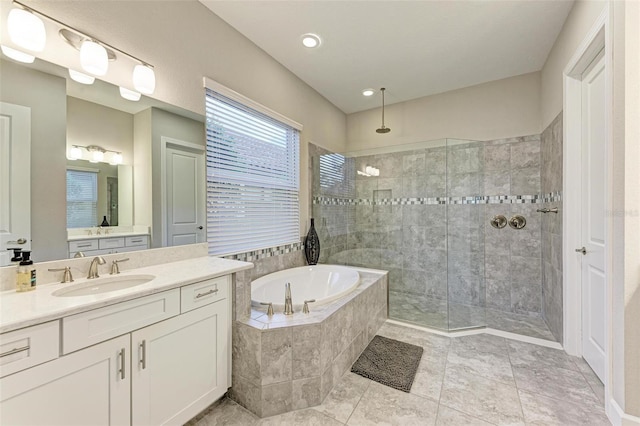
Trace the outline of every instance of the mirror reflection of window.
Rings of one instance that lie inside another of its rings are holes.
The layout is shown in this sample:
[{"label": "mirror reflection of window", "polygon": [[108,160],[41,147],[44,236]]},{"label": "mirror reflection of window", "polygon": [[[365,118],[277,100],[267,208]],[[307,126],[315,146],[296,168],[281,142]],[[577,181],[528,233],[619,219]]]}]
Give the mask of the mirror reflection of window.
[{"label": "mirror reflection of window", "polygon": [[84,171],[67,169],[67,227],[72,228],[91,227],[96,226],[97,206],[98,197],[97,174],[98,171]]}]

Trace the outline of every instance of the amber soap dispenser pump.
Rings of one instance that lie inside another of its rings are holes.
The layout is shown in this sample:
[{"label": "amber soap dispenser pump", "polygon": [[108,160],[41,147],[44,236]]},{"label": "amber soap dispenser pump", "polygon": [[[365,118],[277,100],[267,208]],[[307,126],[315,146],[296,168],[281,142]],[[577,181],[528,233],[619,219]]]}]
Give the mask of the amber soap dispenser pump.
[{"label": "amber soap dispenser pump", "polygon": [[24,292],[28,291],[35,290],[36,286],[36,270],[30,257],[31,253],[30,251],[22,251],[22,259],[19,264],[17,268],[17,272],[16,289],[17,292]]}]

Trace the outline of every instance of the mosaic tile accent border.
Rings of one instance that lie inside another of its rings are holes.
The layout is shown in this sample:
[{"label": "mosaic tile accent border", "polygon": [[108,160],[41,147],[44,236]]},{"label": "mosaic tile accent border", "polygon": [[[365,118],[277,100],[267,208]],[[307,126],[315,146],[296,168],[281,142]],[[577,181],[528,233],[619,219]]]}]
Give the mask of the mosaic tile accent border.
[{"label": "mosaic tile accent border", "polygon": [[382,206],[389,205],[436,205],[459,204],[535,204],[560,201],[562,200],[562,195],[561,191],[557,191],[545,194],[529,195],[476,196],[464,197],[437,197],[423,198],[419,197],[383,199],[374,200],[370,199],[360,199],[329,197],[313,197],[313,205],[338,205],[351,206],[364,205],[373,206],[378,205]]},{"label": "mosaic tile accent border", "polygon": [[242,253],[234,254],[221,257],[226,259],[250,262],[262,259],[302,250],[304,249],[304,244],[302,239],[300,242],[263,249]]}]

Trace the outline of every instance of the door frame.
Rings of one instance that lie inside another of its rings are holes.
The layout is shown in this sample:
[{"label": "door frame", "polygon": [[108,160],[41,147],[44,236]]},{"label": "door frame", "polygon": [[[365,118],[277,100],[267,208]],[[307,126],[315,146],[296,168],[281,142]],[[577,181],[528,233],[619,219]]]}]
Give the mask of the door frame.
[{"label": "door frame", "polygon": [[563,347],[569,355],[582,356],[582,291],[581,268],[582,254],[576,253],[575,249],[583,246],[581,221],[574,218],[581,218],[582,168],[582,74],[604,48],[605,84],[605,223],[604,273],[606,289],[605,316],[608,323],[605,329],[605,408],[609,413],[612,370],[612,341],[611,337],[613,284],[612,277],[613,253],[611,239],[613,232],[613,219],[611,213],[613,209],[613,168],[612,164],[613,156],[613,79],[612,36],[609,6],[606,6],[566,66],[563,73],[564,90],[563,121],[563,277]]},{"label": "door frame", "polygon": [[[205,156],[206,147],[201,145],[164,136],[161,136],[161,152],[160,150],[161,159],[160,163],[161,167],[161,194],[160,192],[161,207],[162,247],[167,247],[168,241],[167,219],[168,215],[167,210],[167,199],[166,195],[167,187],[167,172],[166,168],[167,148],[177,149],[196,154],[202,155],[203,175],[201,177],[205,182],[203,186],[205,193],[200,195],[203,196],[204,204],[206,206],[206,177]],[[203,214],[206,218],[206,207]]]}]

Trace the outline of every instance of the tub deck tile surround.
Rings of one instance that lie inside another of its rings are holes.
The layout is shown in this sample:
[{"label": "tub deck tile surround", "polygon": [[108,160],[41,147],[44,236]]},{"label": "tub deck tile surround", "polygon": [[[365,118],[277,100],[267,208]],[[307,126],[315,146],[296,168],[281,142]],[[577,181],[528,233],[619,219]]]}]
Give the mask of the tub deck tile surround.
[{"label": "tub deck tile surround", "polygon": [[327,305],[315,307],[311,305],[311,314],[297,312],[290,317],[278,312],[270,318],[266,314],[266,310],[252,310],[249,315],[237,316],[233,330],[233,386],[230,392],[231,398],[258,416],[265,417],[319,405],[368,344],[387,318],[387,273],[382,271],[360,271],[361,282],[354,291]]}]

